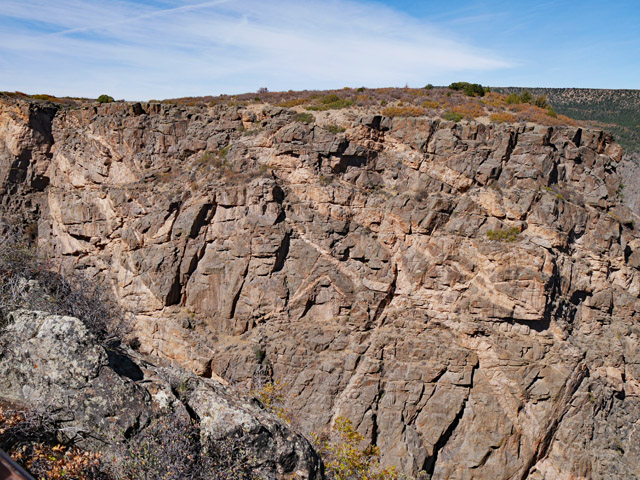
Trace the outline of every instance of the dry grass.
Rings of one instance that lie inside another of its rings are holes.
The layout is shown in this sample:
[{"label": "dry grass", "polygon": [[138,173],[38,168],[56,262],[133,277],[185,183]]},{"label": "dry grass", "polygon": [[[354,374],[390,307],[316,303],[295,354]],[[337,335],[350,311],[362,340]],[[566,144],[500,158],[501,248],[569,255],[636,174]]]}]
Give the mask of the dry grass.
[{"label": "dry grass", "polygon": [[38,255],[33,246],[28,243],[26,235],[10,224],[0,222],[0,289],[0,326],[8,313],[19,308],[47,311],[56,314],[73,316],[81,320],[100,342],[107,343],[121,339],[130,331],[128,318],[110,295],[110,290],[107,285],[87,276],[58,269],[45,258]]},{"label": "dry grass", "polygon": [[410,117],[421,116],[425,115],[425,111],[423,108],[414,106],[391,106],[385,107],[382,111],[382,115],[390,117]]},{"label": "dry grass", "polygon": [[109,480],[111,477],[102,472],[101,454],[84,451],[76,447],[62,445],[56,441],[56,428],[43,416],[32,412],[15,410],[0,404],[0,446],[5,449],[10,456],[30,472],[35,478],[50,480]]},{"label": "dry grass", "polygon": [[491,120],[495,123],[511,123],[516,122],[517,119],[516,116],[508,112],[498,112],[490,115]]},{"label": "dry grass", "polygon": [[452,111],[461,115],[467,119],[474,119],[481,116],[484,116],[486,113],[485,109],[478,103],[472,102],[461,104],[453,107]]},{"label": "dry grass", "polygon": [[[227,95],[198,97],[187,97],[160,101],[161,103],[205,108],[211,106],[243,108],[259,104],[266,104],[286,108],[303,107],[308,110],[317,111],[352,108],[357,107],[375,111],[388,116],[442,116],[447,110],[461,115],[467,119],[482,117],[496,118],[498,122],[510,121],[512,115],[515,122],[532,122],[548,125],[576,125],[574,121],[563,115],[557,115],[542,102],[543,97],[531,97],[530,102],[515,102],[506,95],[491,91],[480,97],[467,96],[463,91],[457,91],[444,87],[420,88],[400,88],[396,87],[372,89],[361,87],[355,89],[346,87],[342,89],[317,91],[253,92],[231,96]],[[69,99],[60,99],[47,95],[28,96],[19,92],[11,93],[4,94],[22,98],[34,98],[62,104],[73,101]],[[76,104],[82,100],[73,100]]]}]

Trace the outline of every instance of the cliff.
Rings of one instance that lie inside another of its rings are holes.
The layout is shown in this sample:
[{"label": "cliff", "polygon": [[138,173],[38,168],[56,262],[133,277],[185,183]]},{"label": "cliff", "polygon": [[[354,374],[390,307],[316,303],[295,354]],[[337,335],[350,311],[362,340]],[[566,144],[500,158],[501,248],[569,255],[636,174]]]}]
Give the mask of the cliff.
[{"label": "cliff", "polygon": [[309,113],[262,104],[239,107],[117,103],[60,109],[5,97],[0,101],[0,179],[4,212],[23,218],[40,247],[62,269],[76,269],[108,279],[119,302],[135,314],[140,354],[171,359],[203,377],[222,377],[233,384],[247,385],[268,379],[286,384],[288,406],[302,431],[320,431],[341,415],[350,419],[368,441],[381,447],[384,463],[397,465],[405,472],[427,471],[435,479],[521,479],[616,478],[640,476],[640,411],[639,292],[640,242],[630,210],[620,203],[620,176],[616,171],[623,151],[606,132],[572,127],[466,121],[456,123],[428,117],[383,117],[370,107]]}]

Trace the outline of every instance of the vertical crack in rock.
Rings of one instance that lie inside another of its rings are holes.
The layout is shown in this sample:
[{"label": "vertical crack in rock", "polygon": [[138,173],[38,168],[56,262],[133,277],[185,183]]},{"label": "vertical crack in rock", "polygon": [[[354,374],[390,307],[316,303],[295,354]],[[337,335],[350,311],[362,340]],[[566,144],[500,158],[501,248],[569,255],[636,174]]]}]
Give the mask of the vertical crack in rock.
[{"label": "vertical crack in rock", "polygon": [[173,281],[165,299],[165,306],[169,306],[178,304],[181,300],[182,285],[179,264],[176,269]]},{"label": "vertical crack in rock", "polygon": [[[518,143],[518,131],[511,131],[509,137],[507,147],[504,155],[502,159],[503,165],[509,162],[512,153],[516,147]],[[500,173],[498,173],[498,177],[495,178],[498,179]]]},{"label": "vertical crack in rock", "polygon": [[397,268],[394,263],[393,267],[393,279],[389,287],[388,291],[386,295],[378,305],[372,319],[372,324],[375,325],[378,320],[381,319],[384,312],[387,307],[393,299],[396,290],[397,274]]},{"label": "vertical crack in rock", "polygon": [[433,476],[435,469],[439,453],[446,445],[456,429],[465,412],[466,406],[472,391],[474,383],[475,372],[480,367],[476,363],[471,372],[470,385],[467,394],[462,403],[460,408],[452,422],[445,431],[438,439],[434,446],[433,453],[432,455],[426,458],[422,469],[431,477]]},{"label": "vertical crack in rock", "polygon": [[232,302],[229,313],[229,320],[234,318],[238,302],[243,288],[245,284],[250,262],[247,261],[243,273],[241,274],[242,280],[237,290],[232,299]]},{"label": "vertical crack in rock", "polygon": [[554,408],[549,417],[550,419],[542,435],[536,442],[533,454],[521,471],[520,480],[526,480],[537,463],[545,458],[553,441],[559,425],[571,406],[573,397],[583,380],[590,373],[583,359],[578,364],[565,384],[563,388],[563,392],[555,402]]},{"label": "vertical crack in rock", "polygon": [[572,140],[572,141],[576,147],[580,147],[581,145],[582,133],[582,129],[580,128],[578,128]]},{"label": "vertical crack in rock", "polygon": [[[200,232],[201,228],[207,224],[213,214],[215,214],[215,204],[206,203],[201,209],[196,216],[193,222],[189,236],[189,237],[193,239],[197,238]],[[209,214],[213,209],[212,215]]]},{"label": "vertical crack in rock", "polygon": [[271,273],[273,274],[282,270],[284,266],[286,260],[289,253],[291,232],[287,231],[284,236],[280,245],[277,250],[276,255],[276,259]]}]

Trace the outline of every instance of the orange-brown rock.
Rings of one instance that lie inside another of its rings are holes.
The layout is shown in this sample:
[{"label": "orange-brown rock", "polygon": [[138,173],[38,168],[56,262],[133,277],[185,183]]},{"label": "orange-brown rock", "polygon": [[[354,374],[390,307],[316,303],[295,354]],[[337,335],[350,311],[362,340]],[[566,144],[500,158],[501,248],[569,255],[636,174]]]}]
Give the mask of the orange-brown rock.
[{"label": "orange-brown rock", "polygon": [[162,104],[110,104],[56,112],[2,98],[0,114],[0,169],[6,208],[21,208],[38,220],[38,246],[63,267],[81,269],[109,278],[119,302],[136,313],[141,352],[172,359],[201,375],[218,375],[231,383],[248,385],[266,376],[288,386],[288,406],[303,431],[322,430],[339,416],[349,417],[367,440],[380,446],[385,464],[395,464],[407,473],[425,469],[435,479],[521,479],[618,478],[640,476],[640,366],[638,313],[640,238],[634,228],[633,213],[620,202],[619,148],[607,133],[580,128],[383,117],[358,109],[316,113],[315,123],[297,122],[294,111],[266,105],[243,107],[178,107]]}]

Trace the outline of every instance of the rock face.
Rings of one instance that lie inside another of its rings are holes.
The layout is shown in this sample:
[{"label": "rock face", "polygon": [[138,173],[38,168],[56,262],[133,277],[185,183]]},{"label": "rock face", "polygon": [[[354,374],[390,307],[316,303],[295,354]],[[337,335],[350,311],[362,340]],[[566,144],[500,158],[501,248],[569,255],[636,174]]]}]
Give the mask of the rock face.
[{"label": "rock face", "polygon": [[640,243],[631,211],[620,203],[620,176],[616,171],[622,152],[607,133],[579,128],[452,122],[426,118],[388,118],[357,110],[316,113],[315,124],[289,110],[271,106],[182,108],[161,104],[112,104],[52,113],[51,137],[39,137],[30,116],[45,114],[35,106],[4,99],[1,165],[12,165],[13,151],[47,152],[22,165],[22,180],[4,184],[22,195],[4,195],[4,206],[30,201],[37,213],[38,245],[65,268],[82,269],[109,278],[121,303],[137,314],[141,353],[174,359],[197,374],[247,384],[266,377],[287,385],[287,404],[303,430],[322,430],[340,415],[350,418],[367,440],[380,446],[384,461],[408,472],[426,470],[435,479],[528,479],[617,478],[640,476],[640,355],[638,345]]},{"label": "rock face", "polygon": [[138,364],[121,352],[106,349],[96,343],[95,339],[78,319],[25,310],[19,310],[9,315],[8,324],[0,333],[0,377],[4,380],[0,399],[46,413],[51,420],[61,425],[61,430],[85,448],[105,453],[111,462],[123,461],[118,445],[142,432],[164,415],[198,419],[203,437],[224,441],[243,431],[242,444],[255,461],[255,471],[259,478],[281,478],[287,474],[310,479],[319,478],[319,459],[305,438],[294,434],[281,422],[254,405],[244,402],[224,386],[210,379],[205,379],[174,369],[158,367],[146,362]]}]

